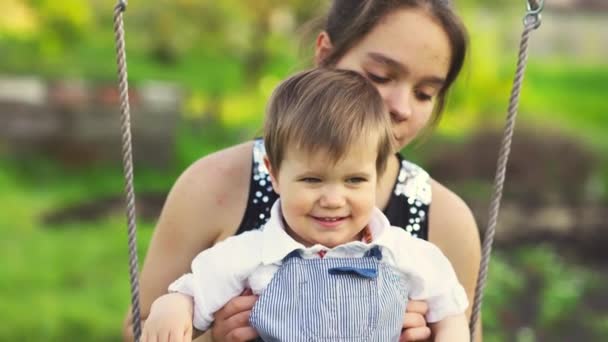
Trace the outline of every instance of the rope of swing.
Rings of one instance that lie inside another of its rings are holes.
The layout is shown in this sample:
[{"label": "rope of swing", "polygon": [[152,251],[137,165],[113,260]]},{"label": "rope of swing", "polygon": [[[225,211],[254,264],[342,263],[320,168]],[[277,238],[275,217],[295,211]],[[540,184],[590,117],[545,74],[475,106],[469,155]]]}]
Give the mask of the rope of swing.
[{"label": "rope of swing", "polygon": [[488,225],[483,239],[482,248],[482,254],[469,327],[471,332],[471,341],[473,342],[475,338],[475,329],[481,308],[483,296],[491,254],[498,214],[504,186],[506,170],[509,155],[511,150],[511,146],[518,108],[520,95],[527,63],[528,53],[528,41],[531,32],[539,27],[541,23],[541,15],[544,5],[544,0],[527,0],[527,12],[523,20],[524,28],[521,38],[517,65],[509,103],[505,127],[499,153],[499,157],[497,163],[497,169],[494,182],[494,190],[490,205]]},{"label": "rope of swing", "polygon": [[127,0],[120,0],[114,9],[114,31],[115,35],[120,98],[122,145],[123,167],[125,183],[126,205],[126,211],[128,226],[129,270],[130,277],[131,299],[134,341],[139,342],[141,335],[141,323],[138,274],[138,259],[137,254],[135,200],[133,181],[133,170],[132,151],[129,101],[128,92],[127,67],[126,58],[123,19],[123,12],[126,11],[127,4]]}]

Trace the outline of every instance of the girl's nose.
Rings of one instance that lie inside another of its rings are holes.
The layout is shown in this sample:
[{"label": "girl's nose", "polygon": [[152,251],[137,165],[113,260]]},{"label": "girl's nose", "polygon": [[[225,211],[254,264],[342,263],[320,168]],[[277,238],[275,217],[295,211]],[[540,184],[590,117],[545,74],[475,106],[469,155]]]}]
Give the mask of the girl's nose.
[{"label": "girl's nose", "polygon": [[413,111],[410,97],[405,89],[400,88],[396,88],[391,90],[385,99],[390,114],[393,121],[398,123],[409,119],[412,115]]}]

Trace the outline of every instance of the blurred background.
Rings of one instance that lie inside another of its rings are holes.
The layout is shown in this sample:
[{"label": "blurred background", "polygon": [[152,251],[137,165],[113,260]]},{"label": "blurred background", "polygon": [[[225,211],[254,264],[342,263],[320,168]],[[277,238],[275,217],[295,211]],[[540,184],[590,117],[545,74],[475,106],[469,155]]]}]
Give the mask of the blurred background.
[{"label": "blurred background", "polygon": [[[0,323],[0,341],[120,341],[122,319],[129,301],[128,260],[120,144],[119,116],[112,18],[114,0],[3,0],[0,18]],[[608,2],[604,0],[547,0],[541,28],[532,33],[527,71],[483,311],[484,341],[608,341],[608,230],[608,88]],[[286,75],[309,66],[313,40],[300,27],[323,11],[329,1],[313,0],[171,0],[130,0],[125,18],[132,115],[138,219],[138,242],[141,263],[164,198],[178,175],[193,161],[211,152],[251,138],[260,132],[264,105],[274,86]],[[472,48],[466,68],[451,98],[442,124],[431,134],[403,152],[465,198],[474,211],[481,231],[485,226],[500,137],[514,71],[525,6],[525,0],[457,0],[456,5],[470,31]]]}]

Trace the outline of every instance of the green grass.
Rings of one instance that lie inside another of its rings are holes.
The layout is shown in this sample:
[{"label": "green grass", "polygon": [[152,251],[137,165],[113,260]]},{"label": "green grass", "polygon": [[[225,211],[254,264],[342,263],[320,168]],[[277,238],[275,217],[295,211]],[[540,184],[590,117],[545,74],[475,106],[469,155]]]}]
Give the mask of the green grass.
[{"label": "green grass", "polygon": [[608,140],[604,137],[608,127],[608,102],[605,97],[608,93],[608,64],[600,65],[578,65],[559,63],[547,64],[532,63],[528,68],[522,95],[522,119],[558,128],[601,150],[604,154],[608,152]]},{"label": "green grass", "polygon": [[[109,219],[92,224],[74,224],[70,227],[42,228],[26,231],[3,229],[3,238],[0,245],[0,287],[3,299],[0,303],[0,312],[4,323],[0,329],[0,339],[7,341],[59,341],[63,340],[116,341],[120,335],[120,326],[129,296],[128,260],[126,231],[123,217]],[[139,245],[140,257],[144,254],[151,230],[149,225],[139,225]]]},{"label": "green grass", "polygon": [[[0,328],[0,341],[60,341],[64,340],[117,341],[120,335],[120,325],[129,296],[128,263],[126,224],[123,215],[110,217],[97,222],[66,224],[54,227],[44,226],[40,220],[42,213],[73,196],[73,189],[62,189],[50,183],[26,186],[4,168],[0,175],[0,202],[4,204],[0,215],[0,288],[0,319],[4,322]],[[144,255],[152,230],[150,224],[140,223],[138,240],[140,259]],[[82,184],[79,192],[86,193],[86,184]]]},{"label": "green grass", "polygon": [[[0,201],[3,205],[0,215],[0,318],[4,322],[0,328],[0,341],[116,341],[120,339],[122,321],[130,298],[126,220],[122,211],[93,222],[75,222],[49,226],[43,222],[44,215],[67,206],[110,196],[123,196],[122,166],[105,164],[74,168],[66,166],[40,156],[35,158],[3,158],[0,162]],[[151,168],[135,164],[135,192],[167,192],[183,167],[203,155],[240,140],[240,130],[220,129],[216,124],[210,123],[203,128],[183,127],[177,146],[176,166],[165,170]],[[151,222],[138,222],[138,246],[140,265],[143,260],[153,229]]]}]

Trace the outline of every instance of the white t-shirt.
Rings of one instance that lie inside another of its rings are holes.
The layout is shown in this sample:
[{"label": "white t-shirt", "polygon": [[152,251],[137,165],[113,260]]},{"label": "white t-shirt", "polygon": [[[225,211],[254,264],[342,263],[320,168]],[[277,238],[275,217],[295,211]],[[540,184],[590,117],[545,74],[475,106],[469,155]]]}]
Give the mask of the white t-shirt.
[{"label": "white t-shirt", "polygon": [[169,292],[178,292],[194,297],[194,311],[193,326],[202,331],[207,330],[213,321],[213,314],[222,307],[231,299],[239,295],[247,288],[251,288],[254,294],[261,294],[281,265],[282,259],[293,250],[301,250],[302,258],[320,258],[319,251],[325,251],[324,258],[343,258],[362,257],[366,251],[375,245],[380,246],[383,256],[381,262],[387,263],[407,277],[410,287],[409,299],[426,301],[429,309],[425,319],[430,323],[439,321],[448,316],[463,313],[468,305],[466,293],[460,284],[449,261],[436,246],[426,241],[413,237],[401,228],[391,226],[385,215],[379,209],[375,208],[368,226],[372,237],[372,244],[355,241],[330,249],[318,244],[308,248],[294,240],[284,230],[280,212],[280,199],[271,208],[271,217],[262,229],[250,231],[231,237],[200,253],[192,262],[192,273],[185,274],[169,286]]}]

